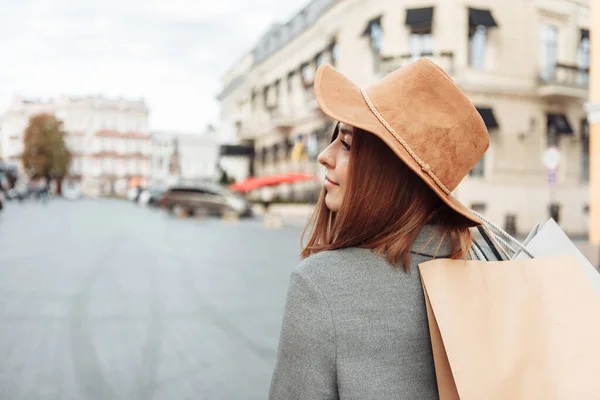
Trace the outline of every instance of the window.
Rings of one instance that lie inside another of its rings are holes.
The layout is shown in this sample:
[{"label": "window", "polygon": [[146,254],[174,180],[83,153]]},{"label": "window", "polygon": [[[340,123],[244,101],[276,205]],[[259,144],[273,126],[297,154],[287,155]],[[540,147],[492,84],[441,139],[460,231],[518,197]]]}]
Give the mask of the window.
[{"label": "window", "polygon": [[424,56],[429,56],[433,54],[433,39],[430,26],[429,28],[425,28],[420,31],[412,31],[410,38],[410,52],[413,58],[418,58]]},{"label": "window", "polygon": [[555,80],[555,75],[557,60],[557,52],[558,30],[557,28],[549,25],[544,25],[541,29],[541,77],[543,81],[548,82]]},{"label": "window", "polygon": [[381,24],[381,16],[379,16],[370,20],[367,25],[362,35],[368,37],[373,60],[373,68],[374,72],[379,72],[381,60],[381,54],[382,42],[383,34]]},{"label": "window", "polygon": [[251,94],[251,109],[254,110],[256,109],[256,100],[257,94],[256,90],[253,90]]},{"label": "window", "polygon": [[549,126],[548,128],[547,135],[547,147],[559,147],[560,142],[559,141],[559,135],[557,131],[553,126]]},{"label": "window", "polygon": [[568,135],[573,134],[573,130],[565,114],[561,113],[548,113],[547,116],[547,147],[559,147],[559,139],[560,135]]},{"label": "window", "polygon": [[335,42],[333,42],[330,47],[330,57],[332,65],[334,65],[335,67],[337,60],[338,62],[339,54],[339,47],[337,43]]},{"label": "window", "polygon": [[369,33],[371,49],[374,51],[372,52],[379,54],[381,50],[382,44],[382,34],[383,36],[380,20],[379,19],[372,21],[369,25]]},{"label": "window", "polygon": [[280,151],[279,144],[277,143],[272,146],[272,155],[273,163],[276,163],[280,161]]},{"label": "window", "polygon": [[509,235],[514,236],[517,234],[517,217],[515,214],[511,213],[507,213],[506,215],[505,213],[505,220],[504,229]]},{"label": "window", "polygon": [[316,66],[317,68],[325,62],[325,54],[322,52],[320,52],[315,58]]},{"label": "window", "polygon": [[416,58],[433,54],[433,39],[432,35],[433,17],[434,7],[426,7],[428,8],[406,9],[406,24],[410,30],[410,52],[412,57]]},{"label": "window", "polygon": [[582,29],[580,42],[577,51],[577,56],[578,70],[577,83],[578,85],[587,86],[589,82],[590,53],[590,45],[589,30]]},{"label": "window", "polygon": [[590,174],[590,147],[589,128],[589,124],[587,119],[581,119],[581,150],[582,148],[581,157],[581,169],[580,178],[581,182],[585,183],[589,182]]},{"label": "window", "polygon": [[486,203],[480,202],[476,202],[478,203],[472,203],[471,206],[471,210],[481,214],[485,214],[486,208]]},{"label": "window", "polygon": [[480,25],[476,26],[471,26],[469,34],[469,65],[473,68],[480,69],[480,70],[484,69],[485,52],[486,46],[487,29],[485,26]]},{"label": "window", "polygon": [[307,88],[308,87],[312,86],[313,82],[313,71],[310,64],[308,63],[303,63],[300,68],[301,75],[303,87]]},{"label": "window", "polygon": [[281,80],[279,79],[277,79],[274,84],[274,88],[273,86],[275,100],[276,104],[279,100],[280,94]]},{"label": "window", "polygon": [[469,65],[473,68],[480,69],[484,69],[487,34],[488,29],[496,27],[498,26],[490,10],[484,9],[469,8]]},{"label": "window", "polygon": [[294,72],[289,72],[287,76],[287,90],[290,94],[293,88],[293,84]]},{"label": "window", "polygon": [[264,87],[263,92],[263,105],[265,109],[269,108],[269,96],[270,86],[268,85]]},{"label": "window", "polygon": [[471,170],[469,173],[469,176],[474,177],[484,177],[485,175],[485,158],[486,158],[485,154],[484,154],[479,161]]}]

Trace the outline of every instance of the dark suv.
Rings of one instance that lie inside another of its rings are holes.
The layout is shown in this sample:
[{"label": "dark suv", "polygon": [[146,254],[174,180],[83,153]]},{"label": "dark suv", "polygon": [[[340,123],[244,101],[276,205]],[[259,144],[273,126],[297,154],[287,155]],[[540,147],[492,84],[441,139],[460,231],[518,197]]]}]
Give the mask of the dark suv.
[{"label": "dark suv", "polygon": [[160,200],[160,206],[171,212],[183,212],[189,215],[204,215],[223,216],[229,214],[235,214],[241,217],[247,217],[252,215],[251,209],[251,205],[246,199],[219,186],[208,185],[206,186],[177,186],[169,188],[163,195]]}]

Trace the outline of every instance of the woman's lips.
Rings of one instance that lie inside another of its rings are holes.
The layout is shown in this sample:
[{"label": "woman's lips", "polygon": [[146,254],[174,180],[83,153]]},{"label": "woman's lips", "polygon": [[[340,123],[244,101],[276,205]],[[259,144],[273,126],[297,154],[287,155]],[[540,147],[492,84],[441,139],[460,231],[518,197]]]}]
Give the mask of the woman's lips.
[{"label": "woman's lips", "polygon": [[325,181],[324,185],[327,186],[339,186],[339,184],[331,180],[327,177],[325,177]]}]

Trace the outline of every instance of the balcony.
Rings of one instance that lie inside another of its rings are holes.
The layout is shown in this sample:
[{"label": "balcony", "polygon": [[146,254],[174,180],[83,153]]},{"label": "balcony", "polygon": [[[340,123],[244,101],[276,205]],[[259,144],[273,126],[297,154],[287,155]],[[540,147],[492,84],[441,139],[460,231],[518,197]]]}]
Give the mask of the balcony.
[{"label": "balcony", "polygon": [[239,123],[238,138],[242,140],[250,139],[254,139],[261,136],[266,135],[270,132],[272,128],[272,124],[268,119],[261,117],[251,117]]},{"label": "balcony", "polygon": [[282,111],[280,107],[273,107],[268,110],[271,121],[273,128],[282,129],[291,129],[294,125],[295,118],[291,115]]},{"label": "balcony", "polygon": [[546,100],[571,99],[587,100],[588,96],[589,76],[589,68],[583,68],[576,65],[571,65],[558,63],[553,66],[547,67],[542,70],[538,79],[538,95]]},{"label": "balcony", "polygon": [[420,58],[426,58],[431,60],[443,69],[450,75],[454,75],[454,53],[450,51],[443,51],[445,52],[433,53],[423,53],[419,56],[415,56],[410,53],[403,54],[395,56],[384,56],[381,60],[381,72],[385,75],[414,61]]}]

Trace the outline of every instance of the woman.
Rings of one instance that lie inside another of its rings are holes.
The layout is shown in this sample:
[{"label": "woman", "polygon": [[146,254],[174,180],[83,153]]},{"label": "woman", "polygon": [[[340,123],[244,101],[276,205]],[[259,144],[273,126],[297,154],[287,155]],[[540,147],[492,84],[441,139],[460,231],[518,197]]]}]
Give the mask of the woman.
[{"label": "woman", "polygon": [[284,315],[277,359],[271,385],[270,399],[438,399],[437,387],[424,299],[417,266],[434,258],[465,258],[471,243],[470,227],[482,222],[450,194],[489,147],[489,138],[485,125],[474,106],[445,73],[430,61],[420,60],[394,72],[366,89],[360,89],[329,65],[321,66],[314,77],[316,98],[322,111],[338,123],[329,146],[319,155],[319,162],[326,168],[326,181],[311,222],[309,238],[302,252],[303,261],[292,273]]}]

